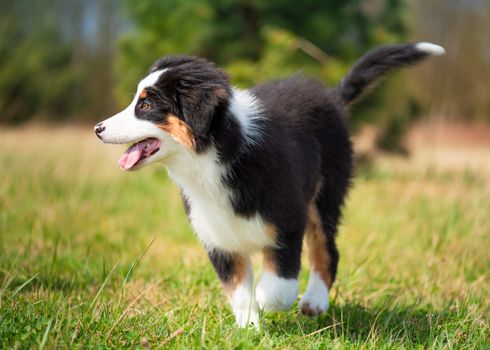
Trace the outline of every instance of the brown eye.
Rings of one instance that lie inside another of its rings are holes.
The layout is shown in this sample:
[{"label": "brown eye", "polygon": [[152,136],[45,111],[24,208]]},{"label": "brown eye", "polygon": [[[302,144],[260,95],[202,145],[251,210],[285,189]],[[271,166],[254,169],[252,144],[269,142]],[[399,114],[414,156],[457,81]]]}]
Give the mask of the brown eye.
[{"label": "brown eye", "polygon": [[142,110],[146,111],[150,109],[150,105],[148,103],[143,101],[142,103],[141,101],[139,108]]}]

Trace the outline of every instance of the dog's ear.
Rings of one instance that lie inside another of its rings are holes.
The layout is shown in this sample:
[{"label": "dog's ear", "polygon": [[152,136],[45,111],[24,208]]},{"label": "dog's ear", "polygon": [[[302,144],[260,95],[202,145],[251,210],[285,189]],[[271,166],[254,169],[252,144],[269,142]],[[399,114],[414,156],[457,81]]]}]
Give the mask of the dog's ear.
[{"label": "dog's ear", "polygon": [[189,83],[185,81],[180,81],[180,87],[177,91],[177,99],[181,109],[182,115],[186,124],[188,124],[190,128],[196,137],[205,137],[207,134],[213,119],[217,111],[222,109],[226,104],[230,95],[227,86],[213,82]]}]

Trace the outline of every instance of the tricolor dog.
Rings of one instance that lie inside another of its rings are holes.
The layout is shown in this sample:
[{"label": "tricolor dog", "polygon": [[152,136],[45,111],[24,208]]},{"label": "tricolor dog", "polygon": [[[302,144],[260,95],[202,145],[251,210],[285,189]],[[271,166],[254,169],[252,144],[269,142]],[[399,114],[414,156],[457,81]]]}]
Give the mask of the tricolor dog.
[{"label": "tricolor dog", "polygon": [[[258,324],[259,308],[267,311],[288,310],[297,299],[302,243],[306,240],[311,268],[307,287],[298,307],[304,315],[313,316],[323,313],[329,307],[329,292],[335,279],[339,257],[335,241],[341,210],[352,177],[353,153],[346,122],[350,106],[377,80],[392,70],[417,63],[430,55],[442,55],[445,49],[434,44],[423,42],[380,47],[363,56],[335,88],[327,88],[317,81],[299,76],[266,83],[247,90],[240,90],[231,86],[225,73],[203,58],[187,56],[169,56],[157,61],[148,74],[139,84],[133,100],[127,108],[95,126],[96,135],[106,144],[131,144],[119,161],[120,167],[129,172],[155,162],[163,163],[180,190],[189,221],[205,248],[226,292],[238,325]],[[253,252],[263,252],[263,271],[255,289],[250,259]]]}]

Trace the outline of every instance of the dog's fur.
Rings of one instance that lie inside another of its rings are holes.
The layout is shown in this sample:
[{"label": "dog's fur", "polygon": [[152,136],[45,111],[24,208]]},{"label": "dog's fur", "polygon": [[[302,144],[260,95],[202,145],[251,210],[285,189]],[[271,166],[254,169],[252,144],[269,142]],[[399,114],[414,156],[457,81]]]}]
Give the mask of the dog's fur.
[{"label": "dog's fur", "polygon": [[[335,241],[342,206],[351,180],[353,163],[352,149],[346,124],[348,108],[378,79],[394,69],[414,64],[432,54],[443,54],[442,48],[429,42],[380,47],[362,57],[339,85],[329,90],[316,81],[298,76],[257,86],[249,90],[237,90],[229,85],[227,76],[211,63],[201,58],[185,56],[170,56],[157,61],[147,77],[141,81],[133,101],[124,111],[96,125],[96,134],[104,143],[135,143],[119,161],[125,170],[134,170],[156,161],[164,162],[170,175],[180,188],[189,220],[208,252],[211,261],[226,290],[238,325],[258,324],[258,308],[270,311],[289,309],[297,297],[301,250],[304,236],[308,245],[311,270],[307,289],[299,304],[302,313],[311,316],[320,314],[328,308],[328,294],[336,275],[339,256]],[[254,293],[252,272],[249,255],[262,250],[264,258],[264,271]]]}]

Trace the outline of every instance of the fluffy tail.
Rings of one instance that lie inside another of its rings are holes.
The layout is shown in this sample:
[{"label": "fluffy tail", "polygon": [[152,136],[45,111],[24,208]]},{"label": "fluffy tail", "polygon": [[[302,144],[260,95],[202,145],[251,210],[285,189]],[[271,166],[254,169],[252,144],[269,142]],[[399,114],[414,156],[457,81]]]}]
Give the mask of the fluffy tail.
[{"label": "fluffy tail", "polygon": [[408,67],[417,63],[432,55],[442,55],[446,53],[443,47],[427,42],[420,42],[416,43],[383,46],[370,51],[358,60],[339,85],[337,85],[335,89],[346,105],[350,105],[359,100],[363,93],[374,87],[380,79],[392,71],[398,68]]}]

